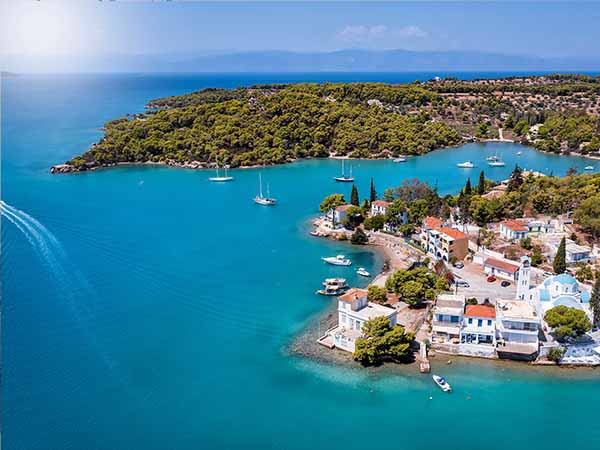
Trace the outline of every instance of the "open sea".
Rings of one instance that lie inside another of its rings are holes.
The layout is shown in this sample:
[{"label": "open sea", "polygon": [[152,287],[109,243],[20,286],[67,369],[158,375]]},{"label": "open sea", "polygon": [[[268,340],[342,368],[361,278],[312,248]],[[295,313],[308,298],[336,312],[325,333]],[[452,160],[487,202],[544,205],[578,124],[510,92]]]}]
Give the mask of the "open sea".
[{"label": "open sea", "polygon": [[[332,366],[290,355],[286,346],[333,301],[313,295],[325,276],[343,276],[360,286],[354,270],[361,265],[374,274],[382,268],[382,257],[368,249],[312,238],[307,234],[322,197],[333,192],[350,193],[350,185],[334,184],[332,177],[341,171],[338,161],[310,160],[261,170],[279,204],[267,209],[251,201],[258,189],[258,169],[233,170],[233,183],[209,183],[210,172],[158,167],[127,167],[73,175],[50,175],[48,168],[84,151],[103,135],[99,128],[109,119],[141,111],[148,100],[207,87],[231,87],[261,83],[312,81],[370,81],[405,82],[444,74],[377,74],[141,75],[26,75],[3,79],[2,92],[2,203],[1,241],[2,373],[1,396],[2,445],[4,450],[329,449],[475,450],[600,448],[600,374],[599,370],[536,369],[523,365],[470,360],[445,365],[446,359],[434,361],[434,371],[447,376],[455,391],[448,396],[437,389],[429,377],[408,369],[365,370],[357,366]],[[475,183],[481,167],[492,180],[505,179],[517,162],[523,167],[561,175],[569,168],[600,164],[579,158],[542,154],[520,145],[492,143],[437,151],[396,165],[390,161],[353,161],[353,172],[362,198],[373,176],[378,192],[414,177],[437,184],[442,193],[456,192],[469,176]],[[319,257],[342,253],[354,261],[352,268],[325,266]],[[485,155],[502,154],[506,168],[486,168]],[[471,159],[480,167],[472,170],[456,168],[456,163]],[[465,78],[507,74],[451,74]]]}]

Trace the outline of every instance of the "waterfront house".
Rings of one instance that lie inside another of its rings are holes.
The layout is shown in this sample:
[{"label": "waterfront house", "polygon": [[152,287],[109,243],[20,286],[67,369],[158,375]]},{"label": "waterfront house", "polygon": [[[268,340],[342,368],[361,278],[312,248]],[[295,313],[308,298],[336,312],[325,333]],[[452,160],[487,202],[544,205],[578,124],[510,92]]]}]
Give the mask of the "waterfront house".
[{"label": "waterfront house", "polygon": [[501,236],[509,240],[519,240],[524,238],[528,236],[528,230],[526,226],[520,221],[509,220],[500,223],[499,231]]},{"label": "waterfront house", "polygon": [[326,216],[331,225],[335,227],[339,227],[347,216],[347,211],[354,205],[341,205],[327,212]]},{"label": "waterfront house", "polygon": [[420,236],[421,245],[425,251],[436,259],[441,259],[448,263],[453,257],[457,260],[462,260],[468,255],[468,239],[466,234],[456,229],[444,226],[438,219],[431,217],[427,217],[423,223]]},{"label": "waterfront house", "polygon": [[461,325],[465,304],[465,299],[464,295],[459,295],[443,293],[438,295],[435,305],[432,310],[432,342],[436,343],[441,342],[450,342],[458,343],[460,336]]},{"label": "waterfront house", "polygon": [[496,313],[494,305],[480,304],[477,305],[467,305],[464,312],[460,334],[460,340],[461,344],[468,344],[477,345],[482,344],[495,346],[496,320]]},{"label": "waterfront house", "polygon": [[[380,200],[376,200],[371,203],[371,207],[370,212],[371,216],[382,215],[386,215],[389,207],[391,203],[386,201]],[[408,211],[404,210],[398,214],[398,223],[402,225],[408,223]],[[395,227],[388,223],[384,223],[384,231],[395,232]]]},{"label": "waterfront house", "polygon": [[513,359],[532,360],[537,356],[539,345],[538,335],[540,330],[541,322],[540,317],[534,306],[527,301],[519,300],[497,300],[496,307],[496,326],[497,352],[500,357]]},{"label": "waterfront house", "polygon": [[493,275],[497,277],[512,281],[516,281],[518,272],[519,270],[519,266],[510,262],[491,257],[485,259],[483,267],[484,267],[484,272],[489,275]]},{"label": "waterfront house", "polygon": [[338,298],[338,325],[327,332],[326,335],[319,339],[319,343],[354,353],[356,339],[363,337],[362,328],[366,321],[374,318],[383,316],[388,318],[392,326],[396,324],[396,317],[397,313],[396,309],[367,301],[367,290],[363,289],[353,288]]}]

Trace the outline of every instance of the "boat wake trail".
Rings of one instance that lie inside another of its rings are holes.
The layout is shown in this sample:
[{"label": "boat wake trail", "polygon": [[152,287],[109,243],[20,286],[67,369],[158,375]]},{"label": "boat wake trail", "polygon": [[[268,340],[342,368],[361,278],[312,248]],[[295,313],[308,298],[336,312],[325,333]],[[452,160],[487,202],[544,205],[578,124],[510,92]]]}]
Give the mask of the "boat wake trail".
[{"label": "boat wake trail", "polygon": [[97,338],[90,330],[91,313],[80,300],[83,298],[88,299],[95,299],[96,295],[84,276],[68,258],[61,243],[52,232],[36,219],[25,212],[14,207],[0,200],[0,215],[17,228],[26,238],[49,271],[56,282],[61,298],[66,300],[66,306],[73,317],[77,325],[90,344],[97,350],[110,372],[115,373],[115,362],[106,352],[102,351]]}]

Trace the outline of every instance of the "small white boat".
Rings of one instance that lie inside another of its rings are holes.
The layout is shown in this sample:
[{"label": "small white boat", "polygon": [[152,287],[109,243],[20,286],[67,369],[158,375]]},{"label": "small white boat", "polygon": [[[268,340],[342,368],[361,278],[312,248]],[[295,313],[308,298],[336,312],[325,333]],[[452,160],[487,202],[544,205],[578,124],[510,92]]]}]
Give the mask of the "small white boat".
[{"label": "small white boat", "polygon": [[464,168],[473,168],[476,166],[470,161],[465,161],[467,162],[459,163],[458,162],[457,167]]},{"label": "small white boat", "polygon": [[254,199],[255,203],[262,205],[268,206],[272,206],[276,204],[276,199],[270,197],[269,186],[267,183],[267,196],[265,197],[263,196],[262,187],[262,178],[260,172],[259,174],[259,193]]},{"label": "small white boat", "polygon": [[505,165],[506,164],[502,161],[492,161],[488,163],[489,166],[494,167],[504,167]]},{"label": "small white boat", "polygon": [[320,233],[316,230],[312,230],[310,233],[311,236],[318,236],[316,237],[320,236]]},{"label": "small white boat", "polygon": [[316,291],[316,294],[327,296],[336,296],[342,294],[349,289],[346,279],[342,278],[328,278],[322,283],[324,288]]},{"label": "small white boat", "polygon": [[435,375],[432,376],[432,377],[435,383],[445,392],[451,392],[451,387],[448,383],[443,377]]},{"label": "small white boat", "polygon": [[227,182],[231,181],[235,178],[233,177],[228,175],[228,167],[229,166],[225,165],[225,176],[220,176],[219,167],[217,162],[216,174],[218,175],[215,177],[211,177],[210,176],[209,181],[216,182]]},{"label": "small white boat", "polygon": [[405,162],[408,160],[404,157],[399,157],[392,160],[394,161],[392,162],[397,163]]},{"label": "small white boat", "polygon": [[497,161],[498,159],[499,158],[495,155],[494,155],[487,157],[486,160],[489,161]]},{"label": "small white boat", "polygon": [[359,275],[366,277],[370,277],[370,274],[365,268],[361,267],[355,272]]},{"label": "small white boat", "polygon": [[594,170],[594,166],[589,165],[591,166],[587,166],[583,169],[588,170]]},{"label": "small white boat", "polygon": [[522,155],[522,151],[519,151],[515,154],[519,156]]},{"label": "small white boat", "polygon": [[336,265],[345,266],[349,266],[352,264],[350,260],[344,257],[346,256],[343,255],[338,255],[334,257],[322,257],[321,259],[325,262],[329,264]]},{"label": "small white boat", "polygon": [[352,168],[350,165],[350,175],[346,176],[344,168],[344,161],[342,158],[342,172],[341,176],[337,177],[334,177],[335,181],[340,182],[352,182],[355,180],[352,176]]}]

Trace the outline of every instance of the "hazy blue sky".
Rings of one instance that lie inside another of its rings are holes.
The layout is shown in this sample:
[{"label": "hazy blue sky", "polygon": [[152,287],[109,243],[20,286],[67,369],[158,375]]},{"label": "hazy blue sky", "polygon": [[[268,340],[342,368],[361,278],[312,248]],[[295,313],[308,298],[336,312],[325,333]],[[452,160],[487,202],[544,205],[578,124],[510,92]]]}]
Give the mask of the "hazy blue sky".
[{"label": "hazy blue sky", "polygon": [[96,54],[203,53],[209,51],[228,51],[278,49],[301,51],[323,51],[346,48],[404,49],[419,50],[477,50],[545,56],[600,56],[600,4],[596,2],[549,2],[527,1],[477,2],[440,2],[416,1],[346,3],[340,1],[328,3],[293,2],[237,3],[224,1],[211,3],[143,1],[137,0],[111,2],[92,0],[0,0],[0,53],[38,55],[67,54]]}]

